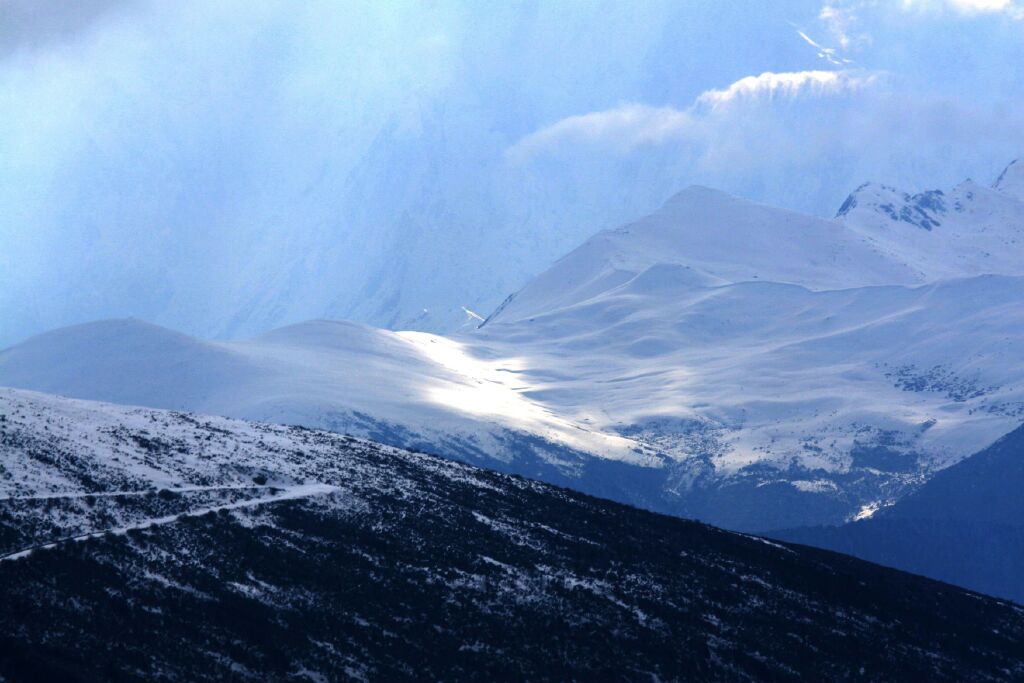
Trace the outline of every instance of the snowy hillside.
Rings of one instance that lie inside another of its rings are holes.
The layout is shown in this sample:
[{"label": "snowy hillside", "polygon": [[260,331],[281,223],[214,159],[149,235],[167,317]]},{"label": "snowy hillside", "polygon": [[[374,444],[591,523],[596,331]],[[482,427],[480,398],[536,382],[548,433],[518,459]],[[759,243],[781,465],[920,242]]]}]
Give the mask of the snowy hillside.
[{"label": "snowy hillside", "polygon": [[0,380],[2,384],[126,404],[199,411],[248,419],[296,424],[375,436],[410,446],[448,448],[469,456],[511,459],[508,429],[527,431],[531,440],[550,439],[552,448],[568,447],[639,462],[625,438],[587,432],[525,396],[511,373],[510,359],[483,360],[463,341],[415,332],[396,333],[347,322],[314,321],[276,330],[255,339],[236,342],[206,342],[136,320],[98,322],[49,332],[0,353]]},{"label": "snowy hillside", "polygon": [[325,432],[80,401],[6,389],[0,391],[0,676],[5,680],[545,680],[549,679],[708,680],[744,679],[997,681],[1024,675],[1018,649],[1024,634],[1024,611],[1014,605],[828,552],[787,545],[641,511],[529,481]]},{"label": "snowy hillside", "polygon": [[245,341],[207,342],[136,321],[109,321],[56,330],[0,352],[0,384],[72,396],[332,429],[449,455],[663,511],[743,529],[763,530],[843,521],[875,510],[919,485],[930,474],[979,450],[1016,426],[1024,415],[1024,308],[1024,205],[1001,188],[907,197],[911,222],[889,216],[887,199],[867,185],[848,201],[840,220],[824,220],[746,202],[702,187],[682,192],[649,218],[598,234],[515,294],[476,332],[447,337],[415,332],[389,332],[349,323],[317,321],[291,326]]}]

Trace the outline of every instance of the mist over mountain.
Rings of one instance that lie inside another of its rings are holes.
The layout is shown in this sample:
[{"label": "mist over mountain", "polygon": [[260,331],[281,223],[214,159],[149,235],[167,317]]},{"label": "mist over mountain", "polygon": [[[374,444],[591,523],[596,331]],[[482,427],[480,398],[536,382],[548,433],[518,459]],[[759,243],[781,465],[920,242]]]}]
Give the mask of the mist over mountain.
[{"label": "mist over mountain", "polygon": [[963,11],[936,3],[711,2],[598,5],[440,3],[402,8],[357,2],[181,2],[113,1],[75,4],[6,2],[0,12],[0,47],[0,346],[55,327],[103,318],[135,316],[207,338],[241,337],[311,318],[343,318],[392,329],[455,331],[468,321],[463,306],[485,317],[506,296],[594,232],[651,212],[682,187],[699,183],[758,201],[830,217],[849,190],[867,179],[915,191],[972,177],[984,185],[1007,155],[1006,139],[1021,139],[1021,74],[996,65],[1024,61],[1017,21],[1009,11]]}]

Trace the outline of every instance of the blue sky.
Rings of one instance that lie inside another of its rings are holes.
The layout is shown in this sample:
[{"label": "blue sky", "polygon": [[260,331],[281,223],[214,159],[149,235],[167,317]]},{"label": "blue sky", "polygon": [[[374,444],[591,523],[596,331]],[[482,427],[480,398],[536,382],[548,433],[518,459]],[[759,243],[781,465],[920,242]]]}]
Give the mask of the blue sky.
[{"label": "blue sky", "polygon": [[796,0],[788,2],[341,2],[89,0],[0,0],[0,345],[57,326],[103,317],[137,316],[206,336],[239,336],[309,317],[346,317],[390,327],[449,329],[459,324],[462,305],[483,313],[593,231],[639,216],[690,183],[714,186],[756,200],[830,216],[851,189],[868,178],[913,190],[949,186],[966,177],[989,183],[1008,161],[1024,153],[1024,4],[1015,0]]}]

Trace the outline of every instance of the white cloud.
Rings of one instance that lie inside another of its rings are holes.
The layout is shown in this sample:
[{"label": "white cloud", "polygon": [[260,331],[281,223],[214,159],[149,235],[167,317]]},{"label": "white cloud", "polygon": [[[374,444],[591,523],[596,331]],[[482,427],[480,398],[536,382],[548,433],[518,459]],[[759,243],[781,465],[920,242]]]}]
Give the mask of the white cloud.
[{"label": "white cloud", "polygon": [[627,169],[664,196],[689,184],[706,185],[760,201],[769,201],[800,210],[830,215],[848,190],[868,179],[913,188],[950,186],[968,176],[983,177],[1019,151],[1007,151],[1008,141],[1024,140],[1024,118],[1014,112],[954,94],[922,89],[920,81],[894,73],[852,70],[836,72],[769,73],[742,79],[724,88],[705,92],[688,107],[673,109],[625,105],[610,110],[567,118],[523,139],[513,150],[519,159],[536,161],[527,168],[533,173],[577,173],[595,187],[619,169]]},{"label": "white cloud", "polygon": [[814,70],[809,71],[777,73],[766,72],[756,76],[749,76],[739,80],[722,90],[709,90],[698,97],[696,104],[714,109],[729,105],[735,102],[761,99],[790,98],[801,96],[818,96],[843,93],[859,90],[874,83],[880,75],[876,73],[857,70],[833,71]]},{"label": "white cloud", "polygon": [[902,5],[905,10],[925,11],[950,10],[961,15],[1002,14],[1017,20],[1024,20],[1024,4],[1014,0],[902,0]]},{"label": "white cloud", "polygon": [[870,85],[879,78],[879,74],[860,70],[836,71],[768,72],[738,80],[724,89],[705,91],[685,110],[668,107],[656,107],[635,103],[627,103],[611,109],[568,117],[524,137],[506,151],[507,156],[511,161],[522,162],[547,148],[566,143],[573,144],[599,145],[618,151],[629,151],[641,146],[695,138],[701,136],[705,119],[735,104],[761,102],[807,96],[813,97],[854,92]]},{"label": "white cloud", "polygon": [[866,34],[854,34],[853,29],[859,22],[856,11],[859,4],[849,5],[841,5],[834,2],[828,2],[822,6],[818,18],[843,50],[848,50],[858,44],[871,41]]},{"label": "white cloud", "polygon": [[563,142],[609,144],[623,150],[629,150],[645,144],[655,144],[684,137],[695,121],[690,113],[669,107],[653,107],[641,104],[629,103],[607,110],[568,117],[524,137],[507,151],[508,157],[515,161],[524,161],[546,147]]},{"label": "white cloud", "polygon": [[840,52],[849,53],[874,45],[874,34],[866,29],[870,26],[874,32],[886,33],[886,23],[898,25],[902,18],[917,16],[921,18],[933,17],[959,19],[1000,16],[1013,20],[1024,21],[1024,0],[824,0],[818,13],[817,18],[821,28],[839,48],[825,48],[802,31],[801,38],[819,50],[819,55],[834,64]]},{"label": "white cloud", "polygon": [[947,0],[946,4],[959,11],[967,13],[1002,12],[1011,8],[1011,4],[1009,0]]},{"label": "white cloud", "polygon": [[829,48],[825,47],[813,39],[802,30],[797,29],[797,33],[801,39],[818,51],[818,56],[832,64],[838,66],[852,64],[851,60],[839,56],[837,48]]},{"label": "white cloud", "polygon": [[951,4],[966,11],[1003,11],[1009,8],[1011,4],[1008,0],[950,0]]}]

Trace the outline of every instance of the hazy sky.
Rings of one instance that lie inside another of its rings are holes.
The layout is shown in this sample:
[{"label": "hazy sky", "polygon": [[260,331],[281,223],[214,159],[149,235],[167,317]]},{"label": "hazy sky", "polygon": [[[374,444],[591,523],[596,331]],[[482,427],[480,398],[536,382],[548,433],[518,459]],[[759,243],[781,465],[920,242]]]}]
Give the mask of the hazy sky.
[{"label": "hazy sky", "polygon": [[868,178],[914,189],[949,186],[968,176],[987,183],[1024,148],[1024,3],[1019,0],[852,0],[617,2],[370,2],[242,0],[0,0],[0,346],[52,327],[103,317],[134,315],[203,335],[235,336],[310,317],[349,317],[387,326],[451,329],[466,305],[485,314],[507,294],[592,232],[650,211],[677,189],[696,182],[779,205],[830,216],[852,188]]}]

